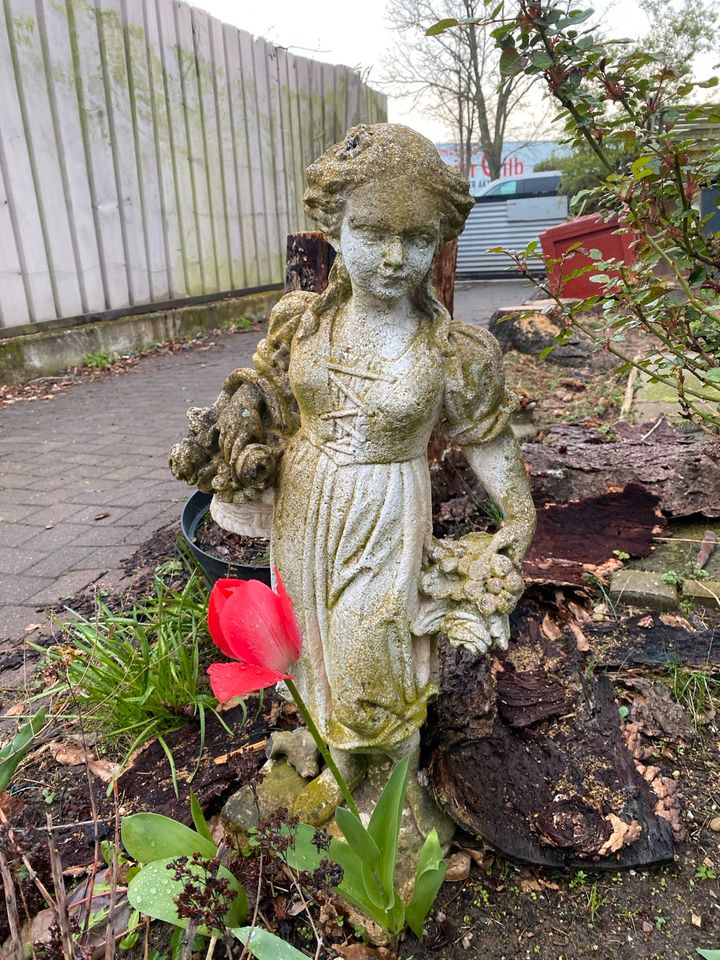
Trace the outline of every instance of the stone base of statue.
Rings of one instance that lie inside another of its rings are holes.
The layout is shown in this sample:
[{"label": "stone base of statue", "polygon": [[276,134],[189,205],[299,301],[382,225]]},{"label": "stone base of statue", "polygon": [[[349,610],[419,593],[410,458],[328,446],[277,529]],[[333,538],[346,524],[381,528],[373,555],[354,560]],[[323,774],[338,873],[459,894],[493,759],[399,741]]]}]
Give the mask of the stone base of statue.
[{"label": "stone base of statue", "polygon": [[210,514],[217,525],[230,532],[243,536],[269,539],[271,534],[273,507],[273,489],[267,489],[258,499],[239,502],[220,500],[217,495],[213,497],[210,507]]},{"label": "stone base of statue", "polygon": [[[290,734],[279,734],[284,740],[277,751],[272,743],[268,752],[272,755],[262,769],[257,785],[245,784],[226,804],[222,812],[222,824],[229,842],[240,849],[246,844],[248,832],[279,809],[283,808],[316,826],[321,826],[332,836],[343,837],[334,819],[333,812],[342,799],[339,790],[326,769],[317,777],[301,776],[295,767],[307,770],[312,759],[303,748],[297,757],[293,748],[299,744],[304,730],[297,730]],[[437,830],[443,853],[447,853],[456,828],[454,821],[441,811],[423,781],[423,774],[416,772],[409,777],[399,837],[396,864],[396,883],[403,899],[407,901],[411,895],[420,850],[426,838],[433,828]],[[394,766],[394,761],[379,756],[366,758],[360,783],[350,783],[362,822],[367,825]],[[365,928],[368,938],[377,945],[388,943],[387,935],[364,915],[348,907],[350,919]],[[308,799],[312,801],[313,811],[303,811]],[[293,753],[292,760],[280,754]],[[317,814],[320,809],[327,815],[321,817]]]}]

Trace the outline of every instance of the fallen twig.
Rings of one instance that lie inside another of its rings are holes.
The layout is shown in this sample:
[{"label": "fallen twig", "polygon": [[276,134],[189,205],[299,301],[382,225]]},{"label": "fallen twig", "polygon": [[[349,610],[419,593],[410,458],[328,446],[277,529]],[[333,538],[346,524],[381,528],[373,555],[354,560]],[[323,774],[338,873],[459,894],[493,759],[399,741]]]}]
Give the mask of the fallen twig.
[{"label": "fallen twig", "polygon": [[23,946],[21,932],[21,926],[18,909],[13,878],[3,851],[0,849],[0,875],[2,879],[13,952],[15,960],[23,960]]},{"label": "fallen twig", "polygon": [[56,899],[56,915],[61,934],[63,954],[66,960],[73,960],[74,951],[72,934],[69,915],[61,861],[51,828],[52,819],[49,812],[46,816],[48,831],[48,844],[50,863]]}]

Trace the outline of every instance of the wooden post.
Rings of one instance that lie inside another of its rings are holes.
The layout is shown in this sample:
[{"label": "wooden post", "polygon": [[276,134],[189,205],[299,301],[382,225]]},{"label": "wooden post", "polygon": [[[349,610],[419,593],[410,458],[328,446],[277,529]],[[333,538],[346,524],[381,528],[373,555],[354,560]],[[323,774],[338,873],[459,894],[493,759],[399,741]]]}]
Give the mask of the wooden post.
[{"label": "wooden post", "polygon": [[443,248],[433,261],[433,283],[437,295],[452,317],[454,308],[454,296],[457,255],[457,240],[452,240],[445,244]]},{"label": "wooden post", "polygon": [[330,269],[335,257],[335,251],[319,231],[306,231],[287,235],[287,252],[285,278],[285,292],[302,291],[321,293],[327,286]]}]

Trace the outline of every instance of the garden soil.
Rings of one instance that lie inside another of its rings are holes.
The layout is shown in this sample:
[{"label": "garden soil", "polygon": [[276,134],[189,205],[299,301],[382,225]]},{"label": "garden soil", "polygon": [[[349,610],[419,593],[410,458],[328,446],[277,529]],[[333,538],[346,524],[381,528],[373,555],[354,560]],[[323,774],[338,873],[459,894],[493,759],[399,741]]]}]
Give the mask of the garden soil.
[{"label": "garden soil", "polygon": [[[652,960],[688,960],[697,956],[695,948],[720,948],[720,834],[709,826],[720,827],[720,734],[711,703],[707,703],[690,737],[643,736],[647,761],[678,782],[686,839],[676,844],[673,862],[647,869],[601,870],[592,862],[564,870],[544,870],[508,860],[486,844],[459,832],[453,850],[456,881],[443,885],[423,945],[411,937],[401,944],[399,954],[407,960],[478,957],[484,960],[578,960],[582,958]],[[167,737],[177,768],[178,793],[176,797],[165,752],[154,742],[137,755],[118,783],[119,815],[150,809],[189,823],[189,790],[195,789],[211,822],[232,792],[242,784],[255,782],[264,757],[264,745],[271,729],[295,725],[294,712],[270,694],[261,702],[256,698],[223,714],[232,736],[213,718],[207,724],[204,753],[199,757],[199,729],[189,722]],[[115,805],[105,783],[89,774],[84,764],[67,767],[56,761],[48,743],[41,745],[17,775],[12,792],[4,794],[0,802],[18,844],[46,882],[50,881],[44,818],[49,813],[56,825],[70,824],[55,831],[68,886],[86,877],[94,862],[96,842],[114,837]],[[156,567],[177,558],[175,529],[170,528],[148,541],[128,563],[129,575],[121,593],[105,600],[117,609],[148,592]],[[315,916],[327,942],[319,958],[392,956],[360,947],[339,903],[336,912],[326,906]],[[265,896],[262,905],[266,923],[312,957],[315,953],[315,939],[302,913],[293,918],[277,897]],[[634,666],[631,675],[668,680],[667,667]],[[21,885],[31,914],[44,906],[27,880]],[[92,594],[73,597],[70,607],[91,611],[94,599]],[[52,681],[41,662],[37,678],[38,687]],[[544,601],[556,617],[558,597],[555,593]],[[4,916],[0,918],[0,940],[7,934]],[[569,596],[563,602],[582,603],[582,595]],[[95,821],[89,794],[91,788],[97,812]],[[622,670],[613,675],[619,685]]]}]

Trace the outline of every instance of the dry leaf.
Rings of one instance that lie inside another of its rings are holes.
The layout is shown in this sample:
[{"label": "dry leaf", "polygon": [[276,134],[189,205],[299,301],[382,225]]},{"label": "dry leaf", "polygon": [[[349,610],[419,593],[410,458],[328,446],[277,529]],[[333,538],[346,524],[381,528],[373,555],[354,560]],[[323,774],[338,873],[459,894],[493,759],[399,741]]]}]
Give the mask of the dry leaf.
[{"label": "dry leaf", "polygon": [[24,633],[29,633],[41,628],[43,624],[37,623],[32,623],[27,625],[24,629]]},{"label": "dry leaf", "polygon": [[104,759],[89,759],[88,764],[89,770],[102,781],[107,783],[115,779],[120,769],[120,764]]},{"label": "dry leaf", "polygon": [[559,639],[562,634],[562,630],[556,622],[552,618],[549,613],[546,613],[541,624],[541,630],[546,639],[553,641]]},{"label": "dry leaf", "polygon": [[8,719],[20,716],[25,713],[27,708],[25,703],[19,702],[14,704],[2,715],[2,719]]},{"label": "dry leaf", "polygon": [[573,601],[569,601],[567,605],[570,610],[579,622],[588,622],[591,620],[591,616],[586,609],[582,607]]},{"label": "dry leaf", "polygon": [[585,635],[580,627],[578,623],[571,622],[567,625],[575,637],[577,652],[588,652],[590,649],[590,645]]},{"label": "dry leaf", "polygon": [[47,745],[55,761],[65,766],[76,766],[86,763],[91,772],[105,782],[109,782],[115,778],[120,769],[120,765],[106,759],[98,759],[89,751],[77,744],[66,742],[54,741]]},{"label": "dry leaf", "polygon": [[691,922],[693,926],[700,928],[702,927],[702,916],[692,913],[691,916]]},{"label": "dry leaf", "polygon": [[645,629],[649,629],[653,627],[654,621],[653,617],[650,613],[640,619],[637,624],[638,627]]}]

